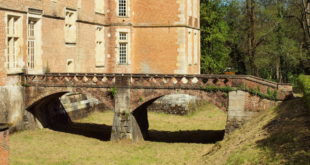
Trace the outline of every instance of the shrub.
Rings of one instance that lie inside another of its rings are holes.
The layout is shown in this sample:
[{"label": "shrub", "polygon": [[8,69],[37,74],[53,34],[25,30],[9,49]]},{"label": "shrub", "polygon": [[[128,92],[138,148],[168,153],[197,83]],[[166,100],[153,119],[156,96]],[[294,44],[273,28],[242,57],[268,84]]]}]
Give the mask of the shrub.
[{"label": "shrub", "polygon": [[117,88],[115,87],[112,88],[108,91],[110,96],[113,98],[114,98],[117,92]]},{"label": "shrub", "polygon": [[310,108],[310,75],[300,75],[298,78],[298,83],[297,81],[298,88],[300,88],[303,93],[303,97],[306,101],[308,107]]}]

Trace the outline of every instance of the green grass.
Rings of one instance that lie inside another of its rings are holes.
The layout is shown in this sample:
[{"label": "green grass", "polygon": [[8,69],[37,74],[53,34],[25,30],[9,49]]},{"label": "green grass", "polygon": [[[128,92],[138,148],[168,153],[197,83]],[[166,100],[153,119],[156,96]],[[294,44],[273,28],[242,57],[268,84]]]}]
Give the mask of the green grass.
[{"label": "green grass", "polygon": [[[11,146],[10,151],[10,164],[13,165],[83,165],[126,165],[179,165],[181,164],[196,165],[204,164],[202,155],[211,148],[214,144],[184,143],[174,143],[156,142],[147,141],[135,144],[128,141],[116,142],[104,141],[75,134],[53,131],[46,128],[41,130],[33,130],[16,133],[11,136],[10,142]],[[150,130],[158,131],[152,134],[159,136],[167,133],[174,138],[180,138],[175,135],[184,135],[178,131],[183,130],[185,137],[201,130],[223,130],[226,122],[226,114],[222,111],[211,105],[205,105],[195,114],[187,116],[177,116],[164,114],[148,113],[150,126]],[[76,122],[81,123],[92,123],[108,125],[112,126],[113,112],[106,112],[102,113],[96,112],[86,118]]]},{"label": "green grass", "polygon": [[275,109],[267,111],[247,123],[240,129],[235,131],[224,139],[225,140],[218,143],[207,152],[205,156],[205,162],[211,162],[215,165],[221,164],[234,165],[254,165],[258,164],[293,165],[310,165],[310,143],[309,139],[310,131],[310,115],[307,107],[302,99],[295,99],[284,102],[278,107]]},{"label": "green grass", "polygon": [[298,78],[298,87],[303,93],[303,97],[306,102],[309,109],[310,109],[310,75],[300,75]]}]

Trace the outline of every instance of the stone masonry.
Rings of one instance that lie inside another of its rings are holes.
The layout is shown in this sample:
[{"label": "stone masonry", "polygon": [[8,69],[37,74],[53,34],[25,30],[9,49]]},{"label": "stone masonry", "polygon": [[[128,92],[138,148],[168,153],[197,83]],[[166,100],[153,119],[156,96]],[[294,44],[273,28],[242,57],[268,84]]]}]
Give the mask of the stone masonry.
[{"label": "stone masonry", "polygon": [[231,131],[235,128],[239,127],[242,123],[251,118],[261,110],[265,110],[277,104],[275,101],[261,98],[244,91],[233,91],[228,94],[224,92],[210,92],[203,90],[206,86],[229,87],[236,87],[241,86],[248,89],[258,89],[265,94],[276,91],[278,100],[283,100],[287,98],[291,95],[292,89],[288,84],[279,84],[250,76],[234,76],[212,75],[146,75],[124,74],[47,74],[45,75],[24,75],[24,82],[26,85],[27,96],[25,102],[27,107],[31,105],[45,97],[56,93],[78,91],[85,94],[92,95],[96,98],[104,103],[109,103],[113,100],[107,101],[111,97],[101,97],[107,95],[111,89],[115,88],[114,103],[114,109],[115,115],[111,138],[112,140],[129,139],[136,141],[140,140],[147,136],[148,124],[146,110],[148,106],[157,99],[165,95],[178,94],[184,94],[194,96],[202,100],[210,102],[222,109],[228,111],[227,132]]},{"label": "stone masonry", "polygon": [[[111,140],[130,139],[134,141],[138,141],[148,136],[148,129],[147,108],[155,101],[163,96],[176,95],[187,95],[195,97],[202,101],[211,103],[223,110],[227,111],[228,117],[226,131],[230,132],[234,129],[239,127],[244,122],[252,118],[261,111],[266,110],[275,105],[280,101],[287,99],[292,95],[292,87],[288,84],[280,84],[258,78],[253,76],[233,75],[170,75],[148,74],[83,74],[52,73],[48,74],[36,75],[31,74],[23,75],[19,75],[20,84],[22,84],[24,99],[21,103],[22,107],[26,107],[26,111],[22,111],[17,113],[11,112],[9,114],[16,114],[13,128],[19,127],[19,129],[30,128],[36,125],[45,127],[43,118],[51,118],[45,115],[51,112],[44,113],[40,110],[43,105],[48,105],[67,93],[80,93],[95,99],[109,109],[113,109],[115,113],[113,122]],[[259,95],[254,95],[248,92],[255,89],[259,90],[261,94],[276,93],[276,101],[260,97]],[[230,91],[229,93],[224,91],[209,91],[204,88],[211,86],[221,89],[229,88],[236,88],[237,91]]]},{"label": "stone masonry", "polygon": [[198,98],[194,96],[182,94],[170,94],[172,95],[167,95],[159,98],[152,103],[147,109],[149,111],[151,111],[163,113],[181,115],[185,115],[190,113],[196,111],[196,108],[200,101],[199,98]]},{"label": "stone masonry", "polygon": [[9,130],[9,124],[0,123],[0,165],[8,165],[9,163],[9,133],[8,128]]},{"label": "stone masonry", "polygon": [[[199,0],[126,0],[126,16],[119,16],[119,0],[102,0],[100,4],[96,4],[96,0],[9,0],[0,2],[0,34],[2,35],[0,41],[0,61],[0,85],[6,85],[6,80],[7,74],[27,73],[38,74],[51,72],[74,73],[160,73],[169,74],[200,74],[200,49]],[[35,45],[36,45],[34,56],[34,66],[30,65],[32,56],[29,52],[29,20],[34,20]],[[127,58],[125,63],[120,63],[119,51],[120,33],[127,33]],[[10,46],[10,25],[14,19],[15,32],[14,36],[19,41],[15,43],[18,47],[13,59],[12,51],[12,43]],[[74,16],[71,20],[67,21],[68,17],[67,11],[73,12]],[[68,24],[73,26],[72,30],[65,31]],[[103,46],[97,47],[99,41]]]}]

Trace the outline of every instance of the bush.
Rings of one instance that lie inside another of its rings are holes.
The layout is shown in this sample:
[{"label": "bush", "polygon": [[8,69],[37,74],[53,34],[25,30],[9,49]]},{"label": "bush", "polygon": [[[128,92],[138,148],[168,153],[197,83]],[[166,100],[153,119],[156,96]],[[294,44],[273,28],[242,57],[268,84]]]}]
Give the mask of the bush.
[{"label": "bush", "polygon": [[300,75],[298,78],[298,88],[300,88],[303,93],[303,96],[306,101],[308,107],[310,108],[310,75]]}]

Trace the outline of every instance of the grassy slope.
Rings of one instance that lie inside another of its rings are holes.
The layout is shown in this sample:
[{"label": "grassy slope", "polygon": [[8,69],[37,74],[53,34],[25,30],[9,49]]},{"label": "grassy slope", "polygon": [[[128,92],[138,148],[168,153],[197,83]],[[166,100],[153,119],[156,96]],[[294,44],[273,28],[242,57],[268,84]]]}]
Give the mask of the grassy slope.
[{"label": "grassy slope", "polygon": [[295,99],[283,103],[277,108],[271,111],[266,112],[260,115],[260,116],[249,122],[241,129],[234,132],[230,135],[223,141],[218,143],[211,149],[207,153],[204,157],[206,164],[227,164],[231,165],[250,164],[279,164],[310,165],[310,115],[305,102],[301,99]]},{"label": "grassy slope", "polygon": [[[211,130],[224,130],[226,119],[226,114],[220,110],[210,105],[205,105],[202,110],[190,116],[176,116],[163,114],[149,113],[150,128],[152,135],[159,139],[158,141],[146,141],[141,143],[135,144],[128,142],[122,142],[116,143],[100,140],[79,135],[54,131],[46,129],[41,130],[25,131],[11,135],[11,154],[10,161],[11,165],[36,165],[40,164],[49,165],[103,165],[140,165],[164,164],[166,165],[173,164],[177,165],[182,164],[203,164],[202,155],[210,149],[213,144],[200,144],[196,142],[188,143],[180,143],[176,141],[196,139],[192,136],[205,135],[205,139],[214,138],[209,136]],[[88,123],[85,128],[91,130],[95,133],[100,134],[100,129],[104,129],[111,125],[113,116],[112,112],[98,113],[97,112],[86,118],[77,122],[81,124]],[[186,139],[179,139],[179,137],[183,135]],[[171,143],[159,142],[167,140]],[[106,133],[101,132],[103,136]]]}]

